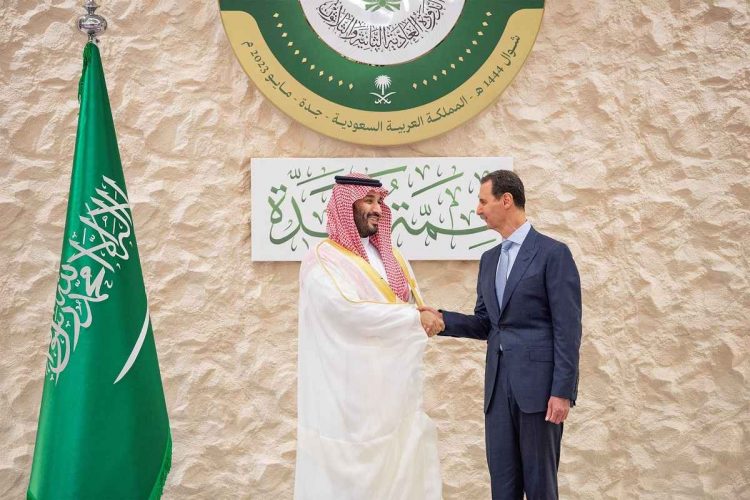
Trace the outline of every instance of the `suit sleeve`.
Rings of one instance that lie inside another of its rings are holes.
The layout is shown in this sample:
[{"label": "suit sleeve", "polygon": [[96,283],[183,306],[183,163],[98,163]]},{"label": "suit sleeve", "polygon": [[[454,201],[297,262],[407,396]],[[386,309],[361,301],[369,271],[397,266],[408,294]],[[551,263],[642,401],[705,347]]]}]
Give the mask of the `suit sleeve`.
[{"label": "suit sleeve", "polygon": [[480,259],[479,274],[477,280],[477,298],[473,316],[460,313],[448,311],[442,311],[445,328],[445,330],[438,335],[446,336],[472,338],[482,340],[487,340],[491,325],[484,300],[481,288],[481,280],[484,258]]},{"label": "suit sleeve", "polygon": [[553,249],[546,267],[546,288],[552,321],[554,349],[554,368],[551,395],[568,399],[574,403],[577,396],[579,354],[582,332],[581,320],[582,316],[580,277],[571,253],[567,245],[561,244]]}]

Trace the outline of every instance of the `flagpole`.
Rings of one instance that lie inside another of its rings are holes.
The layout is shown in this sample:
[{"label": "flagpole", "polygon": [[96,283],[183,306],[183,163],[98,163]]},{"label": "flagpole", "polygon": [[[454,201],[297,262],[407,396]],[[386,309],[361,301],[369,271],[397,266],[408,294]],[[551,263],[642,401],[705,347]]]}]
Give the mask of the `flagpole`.
[{"label": "flagpole", "polygon": [[94,0],[86,0],[82,6],[87,10],[87,14],[80,17],[77,22],[78,28],[79,30],[88,35],[88,42],[98,42],[97,36],[105,31],[107,27],[107,21],[101,16],[95,13],[96,9],[100,7]]}]

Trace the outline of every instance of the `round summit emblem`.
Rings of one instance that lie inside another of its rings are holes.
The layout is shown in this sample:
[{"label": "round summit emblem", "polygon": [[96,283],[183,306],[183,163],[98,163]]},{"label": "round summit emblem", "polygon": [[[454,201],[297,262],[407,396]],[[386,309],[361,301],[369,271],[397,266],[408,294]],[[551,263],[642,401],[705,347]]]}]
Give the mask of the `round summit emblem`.
[{"label": "round summit emblem", "polygon": [[393,0],[311,0],[300,2],[306,18],[319,38],[335,51],[351,60],[366,64],[387,66],[399,64],[414,60],[434,49],[451,31],[459,18],[464,5],[464,0],[437,0],[425,1]]},{"label": "round summit emblem", "polygon": [[410,143],[440,134],[468,120],[496,99],[511,82],[532,49],[541,22],[544,0],[315,0],[220,0],[222,20],[232,46],[243,68],[265,96],[283,111],[310,128],[333,137],[361,144],[384,145]]}]

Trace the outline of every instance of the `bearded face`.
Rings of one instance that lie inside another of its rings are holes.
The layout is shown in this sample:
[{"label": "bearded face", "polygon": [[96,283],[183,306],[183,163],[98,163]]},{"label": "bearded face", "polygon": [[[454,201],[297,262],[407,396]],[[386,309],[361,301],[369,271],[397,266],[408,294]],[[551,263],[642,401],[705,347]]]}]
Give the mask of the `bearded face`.
[{"label": "bearded face", "polygon": [[353,206],[353,216],[359,234],[361,238],[369,237],[377,233],[378,225],[382,212],[380,202],[381,200],[380,195],[374,192],[370,192],[363,198],[355,202]]}]

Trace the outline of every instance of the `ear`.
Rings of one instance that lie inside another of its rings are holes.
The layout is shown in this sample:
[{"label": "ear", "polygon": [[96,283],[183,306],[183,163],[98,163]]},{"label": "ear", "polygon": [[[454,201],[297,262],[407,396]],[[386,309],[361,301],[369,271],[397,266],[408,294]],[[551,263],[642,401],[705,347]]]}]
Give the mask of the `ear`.
[{"label": "ear", "polygon": [[507,192],[503,194],[503,204],[505,208],[509,208],[514,205],[513,195]]}]

